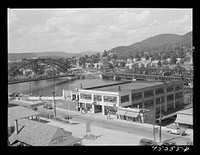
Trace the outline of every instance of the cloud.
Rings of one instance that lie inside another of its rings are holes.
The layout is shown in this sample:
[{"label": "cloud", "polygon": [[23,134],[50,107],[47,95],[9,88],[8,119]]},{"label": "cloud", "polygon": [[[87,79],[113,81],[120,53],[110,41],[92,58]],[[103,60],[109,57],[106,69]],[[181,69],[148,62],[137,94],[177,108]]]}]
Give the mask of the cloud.
[{"label": "cloud", "polygon": [[8,19],[9,27],[14,26],[14,25],[19,19],[16,15],[15,11],[12,10],[8,10]]},{"label": "cloud", "polygon": [[180,19],[175,20],[171,20],[167,23],[172,24],[182,24],[188,22],[189,18],[189,16],[188,15],[184,15],[184,17]]}]

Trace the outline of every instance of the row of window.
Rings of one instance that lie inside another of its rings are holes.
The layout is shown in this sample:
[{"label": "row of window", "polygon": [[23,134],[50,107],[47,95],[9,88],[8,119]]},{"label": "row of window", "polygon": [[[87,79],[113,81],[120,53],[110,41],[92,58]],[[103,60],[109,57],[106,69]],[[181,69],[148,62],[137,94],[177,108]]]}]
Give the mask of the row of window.
[{"label": "row of window", "polygon": [[[103,99],[104,97],[104,102],[109,102],[116,103],[117,101],[117,97],[111,96],[104,96]],[[136,93],[132,94],[132,101],[133,101],[137,100],[142,99],[142,92],[138,92],[140,93]],[[92,95],[90,94],[83,94],[81,93],[80,95],[81,99],[92,100]],[[145,90],[144,95],[145,99],[147,97],[154,96],[153,93],[154,93],[153,90],[149,90],[151,91],[146,91]],[[121,96],[121,103],[128,102],[129,102],[129,95],[123,95],[125,96]],[[156,104],[164,103],[164,96],[160,97],[155,99]],[[94,101],[102,101],[102,96],[100,95],[94,95]],[[171,101],[174,100],[174,95],[172,94],[168,95],[167,96],[167,101]],[[183,98],[182,97],[182,92],[179,92],[175,94],[175,99]]]},{"label": "row of window", "polygon": [[[117,97],[113,96],[105,96],[103,97],[104,101],[104,102],[108,102],[115,103],[117,102]],[[81,99],[90,100],[92,100],[92,95],[90,94],[83,94],[81,93],[80,95]],[[94,101],[102,101],[102,96],[100,95],[94,95]]]},{"label": "row of window", "polygon": [[[169,86],[166,88],[167,92],[171,92],[174,91],[174,87],[175,88],[175,91],[182,89],[182,85],[181,84],[177,85],[175,87],[172,86],[174,85]],[[132,101],[138,100],[142,99],[142,92],[137,92],[139,93],[133,93],[132,96]],[[144,98],[146,98],[154,96],[154,90],[147,90],[149,91],[144,91]],[[156,89],[155,90],[155,95],[165,94],[164,93],[164,87]]]}]

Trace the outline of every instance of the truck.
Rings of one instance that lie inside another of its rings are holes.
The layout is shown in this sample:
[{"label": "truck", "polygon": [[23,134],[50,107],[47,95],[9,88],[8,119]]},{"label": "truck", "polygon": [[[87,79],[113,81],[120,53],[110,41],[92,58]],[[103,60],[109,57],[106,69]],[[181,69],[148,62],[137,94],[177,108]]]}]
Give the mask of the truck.
[{"label": "truck", "polygon": [[167,128],[166,132],[172,134],[173,134],[184,136],[188,134],[185,132],[187,130],[183,128],[180,128],[178,125],[174,124],[170,124],[172,125],[168,125]]}]

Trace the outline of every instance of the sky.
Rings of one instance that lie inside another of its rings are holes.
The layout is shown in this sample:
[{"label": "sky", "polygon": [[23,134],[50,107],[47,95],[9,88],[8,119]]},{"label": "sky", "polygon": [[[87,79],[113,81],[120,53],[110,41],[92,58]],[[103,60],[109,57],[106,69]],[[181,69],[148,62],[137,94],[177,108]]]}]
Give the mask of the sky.
[{"label": "sky", "polygon": [[8,9],[8,53],[27,53],[34,52],[57,51],[62,51],[70,53],[77,53],[90,50],[102,52],[105,50],[109,50],[118,46],[127,46],[145,39],[159,34],[168,33],[183,35],[192,30],[192,9],[178,9],[140,8],[70,8],[64,9]]}]

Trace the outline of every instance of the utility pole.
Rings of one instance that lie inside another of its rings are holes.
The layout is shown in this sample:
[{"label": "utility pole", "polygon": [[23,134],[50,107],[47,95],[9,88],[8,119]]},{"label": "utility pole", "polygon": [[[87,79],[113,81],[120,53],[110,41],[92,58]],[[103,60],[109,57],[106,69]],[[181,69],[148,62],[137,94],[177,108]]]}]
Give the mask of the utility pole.
[{"label": "utility pole", "polygon": [[161,123],[162,118],[161,105],[161,97],[160,99],[160,117],[159,121],[160,127],[160,133],[159,131],[160,136],[159,137],[160,139],[159,139],[161,143]]},{"label": "utility pole", "polygon": [[155,133],[155,117],[156,119],[155,114],[155,105],[153,108],[153,132],[154,142],[156,142]]},{"label": "utility pole", "polygon": [[53,95],[54,107],[54,115],[56,118],[56,107],[55,96],[56,92],[54,90]]}]

